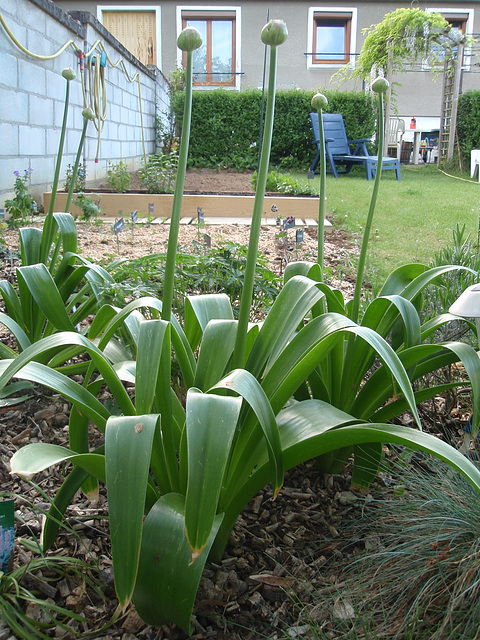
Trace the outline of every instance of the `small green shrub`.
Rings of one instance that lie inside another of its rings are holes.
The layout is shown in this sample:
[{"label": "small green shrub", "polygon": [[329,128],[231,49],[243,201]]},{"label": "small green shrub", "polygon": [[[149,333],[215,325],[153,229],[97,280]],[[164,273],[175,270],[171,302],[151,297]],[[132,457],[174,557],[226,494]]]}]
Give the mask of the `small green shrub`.
[{"label": "small green shrub", "polygon": [[[223,242],[214,248],[206,250],[197,241],[186,247],[179,247],[176,260],[174,312],[179,314],[183,313],[184,296],[196,293],[223,293],[228,294],[236,314],[243,285],[247,254],[247,247],[233,242]],[[142,296],[162,296],[165,265],[165,254],[155,254],[119,264],[112,272],[115,281],[102,294],[116,305],[126,300],[138,298]],[[254,288],[254,303],[252,309],[252,318],[259,318],[265,314],[277,296],[280,286],[280,278],[267,267],[266,258],[260,253],[257,260],[257,267]]]},{"label": "small green shrub", "polygon": [[100,200],[95,201],[93,197],[94,195],[98,198],[98,194],[93,194],[79,193],[74,202],[75,202],[76,206],[82,209],[82,213],[79,218],[83,221],[89,221],[94,218],[99,214],[103,214],[103,210],[101,208],[99,204]]},{"label": "small green shrub", "polygon": [[169,193],[173,192],[178,159],[177,153],[166,154],[160,153],[150,156],[145,166],[139,170],[140,180],[142,186],[146,189],[148,193]]},{"label": "small green shrub", "polygon": [[[307,185],[305,185],[291,177],[291,176],[280,174],[274,171],[267,173],[266,191],[271,192],[282,193],[294,196],[316,196],[316,191]],[[257,180],[257,172],[254,172],[251,180],[253,189],[256,190]]]},{"label": "small green shrub", "polygon": [[[478,282],[480,271],[480,256],[478,252],[478,245],[472,241],[470,234],[466,235],[464,224],[461,228],[458,224],[452,233],[452,243],[435,252],[430,263],[430,267],[439,267],[446,264],[459,265],[472,269],[476,275],[467,271],[458,271],[447,273],[443,276],[443,286],[429,286],[428,294],[424,297],[425,305],[423,311],[423,319],[426,321],[442,313],[447,312],[450,307],[467,287]],[[466,323],[460,320],[451,322],[440,327],[440,340],[446,340],[458,339],[469,331]]]},{"label": "small green shrub", "polygon": [[106,180],[108,186],[113,192],[120,193],[125,193],[130,189],[131,175],[126,163],[121,160],[117,163],[109,162]]},{"label": "small green shrub", "polygon": [[25,169],[23,177],[18,170],[14,171],[15,179],[14,188],[15,194],[14,198],[5,201],[5,206],[6,212],[10,217],[6,220],[8,228],[16,228],[25,222],[26,217],[31,216],[37,211],[37,204],[33,197],[28,192],[28,184],[32,169]]},{"label": "small green shrub", "polygon": [[[75,180],[75,184],[73,190],[74,193],[84,192],[86,188],[86,170],[82,167],[78,167],[77,175]],[[72,179],[73,169],[72,165],[68,164],[67,167],[64,188],[65,191],[69,191],[71,179]]]}]

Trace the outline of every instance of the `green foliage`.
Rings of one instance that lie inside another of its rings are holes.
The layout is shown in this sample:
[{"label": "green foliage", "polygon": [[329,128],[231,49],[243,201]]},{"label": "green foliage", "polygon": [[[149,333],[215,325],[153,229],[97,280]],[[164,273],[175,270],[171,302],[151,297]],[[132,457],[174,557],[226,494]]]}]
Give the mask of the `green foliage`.
[{"label": "green foliage", "polygon": [[[234,315],[238,315],[238,305],[243,287],[247,253],[247,247],[231,242],[223,242],[213,249],[207,249],[195,242],[189,247],[179,248],[176,258],[174,312],[183,316],[185,297],[197,293],[225,293],[231,301]],[[162,296],[166,254],[155,254],[128,261],[121,261],[108,270],[114,280],[103,292],[104,298],[115,304],[122,304],[126,300],[143,296]],[[254,299],[252,307],[252,318],[258,319],[269,310],[280,288],[279,278],[266,265],[266,258],[260,253],[257,260],[257,268],[254,286]]]},{"label": "green foliage", "polygon": [[401,72],[406,70],[409,65],[417,60],[429,59],[430,64],[434,64],[438,57],[439,48],[434,39],[439,33],[433,29],[444,29],[449,27],[448,22],[438,13],[428,13],[419,8],[400,8],[390,13],[386,14],[382,22],[367,29],[368,34],[363,45],[354,69],[345,69],[345,74],[366,80],[370,78],[372,73],[387,72],[389,51],[393,52],[393,72]]},{"label": "green foliage", "polygon": [[[59,555],[52,557],[36,557],[9,573],[0,572],[0,611],[2,615],[2,622],[8,626],[16,638],[24,640],[49,640],[51,632],[71,633],[71,622],[76,621],[78,625],[84,621],[84,616],[66,607],[59,606],[53,602],[51,598],[43,598],[36,590],[30,588],[39,578],[44,579],[48,575],[48,585],[55,590],[61,581],[66,580],[73,583],[78,582],[96,591],[99,596],[98,577],[86,563],[76,559],[63,557]],[[37,609],[40,614],[37,619],[29,614],[28,609],[29,605]]]},{"label": "green foliage", "polygon": [[[217,168],[230,167],[240,171],[257,168],[261,105],[261,91],[253,90],[240,93],[220,89],[207,92],[193,91],[192,138],[189,155],[189,166]],[[276,98],[276,111],[270,161],[279,169],[308,167],[315,155],[309,114],[311,110],[311,99],[315,91],[278,91]],[[375,125],[375,110],[371,97],[363,92],[325,91],[329,102],[327,111],[343,113],[348,139],[372,138]],[[181,123],[183,114],[182,100],[184,95],[180,93],[174,97],[172,105],[177,123]]]},{"label": "green foliage", "polygon": [[[83,166],[78,168],[78,169],[74,187],[73,188],[73,193],[84,192],[86,188],[86,171]],[[68,192],[70,188],[71,180],[74,168],[68,163],[67,167],[65,179],[64,190]]]},{"label": "green foliage", "polygon": [[[430,263],[430,267],[437,267],[447,264],[457,265],[468,268],[469,271],[452,272],[445,275],[441,286],[431,286],[425,296],[425,303],[422,313],[423,320],[427,321],[440,314],[447,311],[463,292],[468,287],[478,282],[480,274],[480,255],[478,251],[478,244],[473,242],[470,235],[465,233],[465,226],[457,225],[452,234],[452,243],[435,252]],[[441,329],[438,338],[445,340],[457,339],[462,335],[468,332],[468,326],[460,320],[453,320]]]},{"label": "green foliage", "polygon": [[146,165],[139,170],[140,181],[143,188],[147,189],[147,193],[171,193],[173,190],[178,160],[178,155],[173,152],[169,154],[158,153],[150,156]]},{"label": "green foliage", "polygon": [[[381,490],[372,491],[374,499],[362,506],[362,518],[356,518],[346,531],[353,539],[365,544],[365,552],[357,554],[357,561],[348,564],[342,572],[342,593],[346,593],[357,614],[356,620],[350,622],[358,634],[351,637],[364,637],[360,621],[367,619],[372,630],[369,638],[389,637],[393,640],[428,638],[459,640],[478,637],[480,621],[480,566],[478,562],[480,521],[479,494],[457,474],[451,474],[447,466],[441,463],[432,464],[426,456],[403,451],[397,459],[395,450],[383,465]],[[479,452],[477,448],[471,451],[472,462],[479,464]],[[331,610],[334,603],[324,602],[326,610]]]},{"label": "green foliage", "polygon": [[458,140],[464,162],[468,168],[470,165],[470,154],[471,150],[480,148],[480,91],[467,91],[459,96],[457,118],[457,130]]},{"label": "green foliage", "polygon": [[127,165],[124,161],[121,160],[117,163],[109,162],[107,171],[106,182],[108,186],[113,192],[120,193],[125,193],[130,189],[131,175]]},{"label": "green foliage", "polygon": [[[316,195],[315,190],[308,186],[301,183],[288,175],[283,175],[271,170],[267,176],[266,189],[267,192],[274,192],[288,194],[294,196],[312,196]],[[257,173],[255,170],[251,181],[253,189],[256,190],[257,180]]]},{"label": "green foliage", "polygon": [[37,204],[33,197],[28,192],[28,185],[32,169],[25,169],[22,177],[19,171],[14,171],[15,178],[14,187],[15,195],[13,199],[9,199],[5,201],[5,209],[9,217],[6,222],[9,228],[16,228],[25,223],[27,217],[32,216],[37,210]]},{"label": "green foliage", "polygon": [[[80,216],[80,220],[85,221],[89,221],[95,218],[100,214],[103,214],[103,210],[101,208],[99,204],[100,200],[98,194],[89,194],[81,192],[77,196],[74,201],[75,205],[81,209],[82,213]],[[97,200],[94,199],[96,196]]]},{"label": "green foliage", "polygon": [[[285,282],[263,323],[249,323],[272,135],[277,46],[270,48],[269,95],[266,112],[264,146],[261,154],[238,321],[228,297],[223,293],[187,296],[180,321],[172,312],[173,287],[189,131],[183,131],[166,261],[163,300],[148,296],[125,304],[96,306],[97,300],[85,286],[76,297],[69,294],[85,276],[96,294],[102,270],[86,264],[84,272],[73,269],[75,233],[71,233],[54,280],[43,261],[19,272],[21,299],[7,296],[4,324],[17,332],[20,354],[4,348],[0,362],[0,390],[16,378],[44,385],[71,402],[68,448],[39,442],[20,449],[11,459],[12,472],[28,477],[55,464],[72,463],[45,524],[43,541],[46,548],[54,543],[65,509],[81,487],[88,496],[101,480],[107,487],[115,584],[121,609],[132,599],[142,619],[157,626],[171,621],[188,630],[196,592],[206,558],[220,561],[232,527],[246,503],[269,481],[275,496],[281,488],[285,470],[318,455],[324,468],[331,470],[354,451],[353,483],[366,487],[378,470],[384,441],[430,452],[464,475],[480,492],[480,473],[466,457],[442,441],[416,428],[389,424],[388,420],[409,410],[420,427],[417,404],[454,385],[419,385],[414,393],[411,386],[431,370],[461,360],[470,379],[474,398],[473,431],[479,425],[480,362],[473,348],[460,344],[429,344],[425,342],[445,317],[422,326],[415,305],[426,287],[457,267],[427,268],[420,264],[406,265],[393,273],[358,323],[357,310],[344,301],[343,294],[324,283],[320,264],[290,263],[285,275]],[[27,316],[33,307],[41,315],[30,340],[9,318]],[[50,250],[55,221],[63,232],[72,219],[51,216],[42,243]],[[187,52],[186,122],[191,111],[192,56]],[[86,304],[95,315],[83,334],[75,330],[77,315],[85,321]],[[115,403],[103,404],[99,398],[107,388]],[[210,122],[205,122],[195,136],[204,138]],[[377,191],[373,192],[368,220],[370,224]],[[80,382],[70,374],[83,374]],[[382,175],[377,171],[375,190]]]}]

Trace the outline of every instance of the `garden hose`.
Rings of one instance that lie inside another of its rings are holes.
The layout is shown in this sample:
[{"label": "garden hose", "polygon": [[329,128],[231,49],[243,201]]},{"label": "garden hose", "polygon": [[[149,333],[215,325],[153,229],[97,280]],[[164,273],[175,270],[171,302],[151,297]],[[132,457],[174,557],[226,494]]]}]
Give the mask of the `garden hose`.
[{"label": "garden hose", "polygon": [[[146,163],[146,154],[141,89],[140,76],[138,72],[131,77],[122,58],[113,63],[109,57],[102,42],[98,39],[88,52],[83,52],[73,40],[68,40],[54,54],[42,55],[30,51],[19,42],[8,26],[1,12],[0,14],[0,23],[15,46],[26,55],[37,60],[50,60],[58,57],[71,46],[77,55],[81,78],[84,107],[90,107],[95,115],[94,124],[98,134],[97,148],[95,162],[98,162],[101,133],[106,119],[107,107],[107,100],[105,80],[105,68],[107,61],[113,69],[121,66],[128,83],[137,82],[141,133],[144,160]],[[85,80],[84,61],[86,57],[89,78],[90,100],[87,99],[87,90]],[[100,55],[93,55],[98,48]],[[101,62],[94,64],[97,57]]]}]

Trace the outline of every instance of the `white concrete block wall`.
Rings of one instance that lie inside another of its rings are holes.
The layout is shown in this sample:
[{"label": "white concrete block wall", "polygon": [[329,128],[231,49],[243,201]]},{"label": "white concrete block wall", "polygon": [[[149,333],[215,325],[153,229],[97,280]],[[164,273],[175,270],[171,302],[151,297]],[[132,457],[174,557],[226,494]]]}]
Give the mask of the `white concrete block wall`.
[{"label": "white concrete block wall", "polygon": [[[30,191],[42,206],[42,193],[51,188],[63,117],[66,82],[61,75],[63,68],[70,66],[76,71],[77,77],[70,85],[70,102],[67,122],[68,130],[66,138],[60,176],[60,188],[64,183],[67,166],[73,164],[79,143],[83,121],[81,114],[84,104],[77,56],[72,45],[54,59],[42,60],[29,56],[18,48],[0,25],[0,208],[4,207],[5,200],[13,196],[14,172],[32,168]],[[139,74],[142,103],[145,149],[147,155],[155,152],[155,110],[157,105],[160,113],[168,109],[168,82],[157,69],[147,69],[139,63],[88,13],[75,14],[76,21],[68,16],[49,0],[3,0],[0,10],[7,24],[20,43],[31,52],[42,55],[50,55],[59,49],[66,41],[73,40],[78,48],[84,50],[84,41],[89,49],[97,40],[101,41],[112,64],[122,58],[130,79]],[[93,183],[100,181],[105,176],[109,161],[116,162],[124,159],[132,170],[143,164],[143,150],[137,79],[129,81],[121,65],[114,67],[107,63],[105,70],[106,116],[101,133],[98,162],[96,162],[98,133],[93,123],[89,123],[83,158],[87,168],[87,181]]]}]

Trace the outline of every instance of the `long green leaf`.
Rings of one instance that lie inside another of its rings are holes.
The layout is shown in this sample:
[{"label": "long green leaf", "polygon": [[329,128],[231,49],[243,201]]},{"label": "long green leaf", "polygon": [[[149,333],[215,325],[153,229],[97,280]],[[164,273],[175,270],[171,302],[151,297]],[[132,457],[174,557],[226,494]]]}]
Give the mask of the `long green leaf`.
[{"label": "long green leaf", "polygon": [[134,594],[134,604],[141,618],[150,624],[157,626],[172,622],[183,628],[186,632],[191,632],[190,621],[196,594],[203,569],[222,519],[222,514],[215,517],[210,536],[202,554],[193,564],[191,560],[191,552],[185,534],[185,504],[183,495],[171,493],[161,498],[150,510],[144,523],[141,549],[136,588]]},{"label": "long green leaf", "polygon": [[[253,411],[263,432],[269,454],[271,473],[271,479],[274,491],[274,497],[276,497],[283,484],[283,463],[280,439],[274,413],[266,394],[254,376],[245,370],[239,369],[232,372],[213,387],[211,390],[224,389],[233,391],[238,394],[246,401]],[[248,461],[249,453],[248,442],[257,442],[259,434],[255,423],[249,427],[244,424],[240,433],[239,433],[231,463],[232,467],[236,465],[243,469],[244,463]]]},{"label": "long green leaf", "polygon": [[[89,354],[121,408],[125,415],[135,415],[135,409],[126,391],[111,365],[104,355],[90,340],[75,332],[62,332],[42,339],[31,345],[14,360],[9,365],[0,376],[0,388],[26,364],[41,356],[68,346],[78,346]],[[51,386],[46,381],[46,386]],[[19,377],[25,378],[23,374]]]},{"label": "long green leaf", "polygon": [[209,322],[214,319],[223,320],[233,320],[233,313],[229,297],[225,294],[209,294],[207,295],[188,296],[185,300],[185,334],[192,349],[195,350],[199,344],[206,327]]},{"label": "long green leaf", "polygon": [[26,227],[19,230],[19,234],[21,253],[21,261],[22,265],[32,265],[38,263],[40,260],[40,246],[42,235],[42,231],[39,229],[31,227]]},{"label": "long green leaf", "polygon": [[232,320],[211,320],[207,325],[203,334],[197,362],[196,372],[194,382],[194,386],[200,390],[205,391],[214,385],[217,381],[221,379],[226,370],[227,364],[233,352],[237,327],[236,321]]},{"label": "long green leaf", "polygon": [[28,337],[19,324],[12,318],[8,315],[0,311],[0,323],[4,325],[14,336],[20,351],[27,348],[30,344]]},{"label": "long green leaf", "polygon": [[292,276],[287,282],[276,299],[258,335],[246,364],[245,368],[258,378],[269,361],[267,367],[271,367],[273,363],[294,334],[305,316],[315,303],[323,297],[323,293],[319,291],[317,283],[303,276]]},{"label": "long green leaf", "polygon": [[43,263],[18,268],[18,279],[21,279],[45,317],[49,320],[58,331],[75,331],[75,327],[72,324],[65,310],[65,306],[57,287],[49,271]]},{"label": "long green leaf", "polygon": [[149,468],[153,439],[159,416],[152,414],[132,417],[112,417],[107,421],[105,448],[105,461],[107,492],[109,505],[111,541],[116,593],[122,609],[126,607],[133,594],[138,565]]},{"label": "long green leaf", "polygon": [[185,502],[185,522],[187,539],[192,552],[192,561],[196,560],[201,554],[209,539],[217,511],[218,501],[238,419],[242,402],[240,398],[204,394],[195,389],[190,389],[187,395],[186,408],[186,429],[188,456],[188,481]]},{"label": "long green leaf", "polygon": [[[480,492],[480,472],[475,465],[458,451],[446,443],[431,435],[409,427],[386,424],[355,423],[351,416],[320,400],[308,400],[286,408],[277,416],[286,470],[295,467],[303,461],[346,446],[362,445],[370,443],[387,443],[398,444],[426,452],[442,460],[461,473],[476,489]],[[258,490],[267,484],[269,473],[268,454],[260,442],[253,472],[236,492],[231,494],[231,502],[226,509],[225,516],[212,553],[215,559],[221,557],[230,531],[241,510],[255,494]]]},{"label": "long green leaf", "polygon": [[105,468],[104,457],[95,453],[79,454],[61,446],[48,443],[33,443],[19,449],[12,457],[10,461],[11,471],[16,474],[26,479],[30,480],[35,474],[61,462],[70,461],[101,480],[105,480]]},{"label": "long green leaf", "polygon": [[13,377],[34,382],[47,387],[58,393],[71,402],[80,406],[82,410],[92,421],[98,428],[104,431],[107,419],[111,416],[108,410],[90,393],[80,385],[74,381],[60,373],[44,365],[35,362],[31,362],[23,366],[19,371],[6,375],[11,364],[16,362],[17,358],[14,361],[6,360],[0,361],[0,377],[2,381],[1,389]]}]

